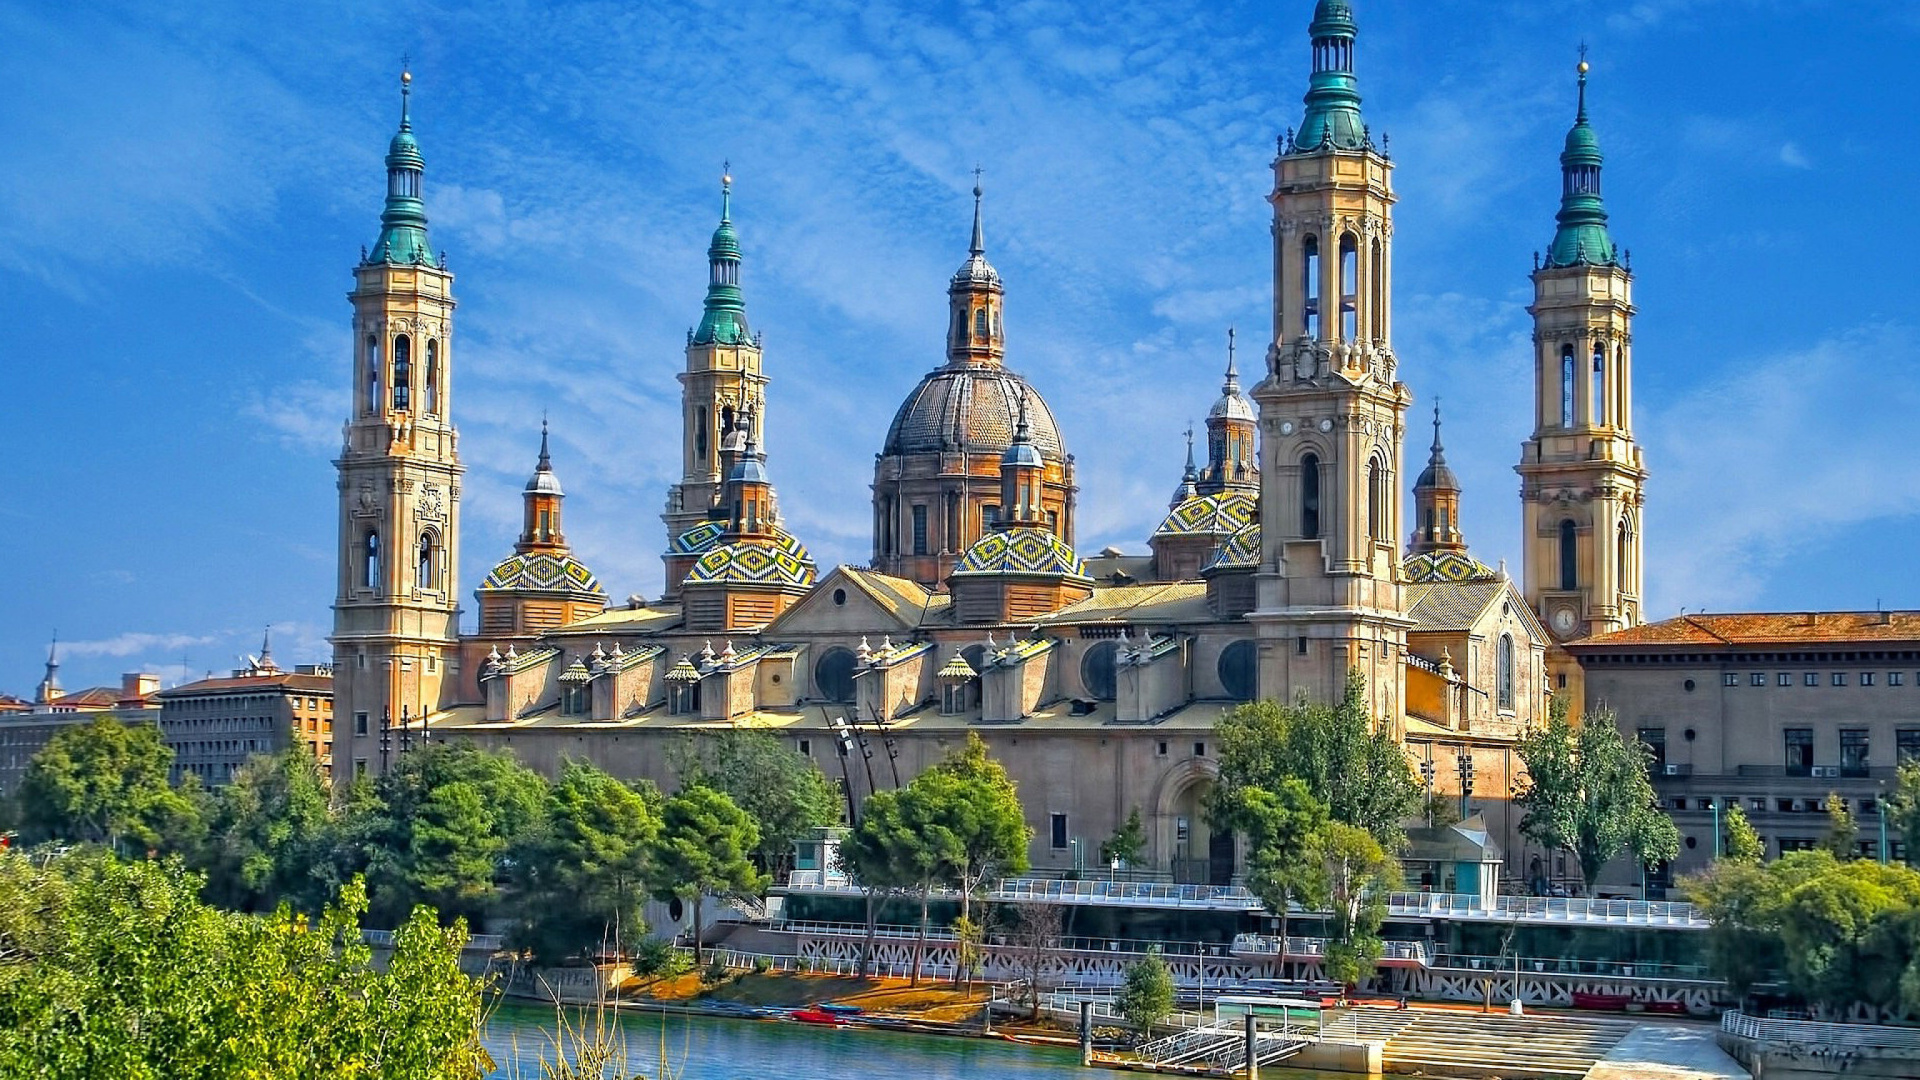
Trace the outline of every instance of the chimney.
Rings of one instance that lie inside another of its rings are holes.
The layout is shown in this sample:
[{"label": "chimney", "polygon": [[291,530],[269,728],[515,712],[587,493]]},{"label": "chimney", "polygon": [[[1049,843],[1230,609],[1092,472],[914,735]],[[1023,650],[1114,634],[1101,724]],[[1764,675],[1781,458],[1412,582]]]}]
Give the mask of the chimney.
[{"label": "chimney", "polygon": [[158,692],[161,687],[161,680],[157,674],[135,672],[122,674],[120,700],[123,704],[137,702]]}]

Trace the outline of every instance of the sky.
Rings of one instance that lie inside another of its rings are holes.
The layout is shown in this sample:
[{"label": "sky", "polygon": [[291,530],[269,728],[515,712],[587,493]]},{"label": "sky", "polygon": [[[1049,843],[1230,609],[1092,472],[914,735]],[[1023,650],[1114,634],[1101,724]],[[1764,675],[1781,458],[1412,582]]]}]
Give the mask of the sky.
[{"label": "sky", "polygon": [[[464,464],[462,592],[510,550],[544,412],[550,414],[570,541],[616,599],[660,594],[664,493],[678,467],[678,387],[686,330],[698,320],[723,163],[730,162],[750,321],[765,337],[767,450],[786,522],[824,566],[868,559],[871,464],[896,405],[943,356],[947,278],[966,256],[974,166],[984,169],[987,252],[1005,279],[1008,357],[1055,411],[1081,481],[1078,548],[1142,551],[1181,474],[1184,428],[1217,397],[1228,326],[1239,327],[1244,370],[1269,338],[1271,161],[1277,136],[1301,117],[1310,0],[997,3],[374,3],[46,4],[0,0],[0,372],[0,459],[15,477],[0,508],[0,690],[30,695],[56,631],[70,690],[145,669],[172,681],[238,665],[271,624],[279,663],[327,661],[337,512],[333,468],[350,389],[350,270],[376,233],[402,58],[410,57],[432,239],[457,275],[454,409]],[[1464,483],[1463,528],[1477,558],[1519,569],[1518,445],[1531,433],[1530,267],[1551,237],[1579,44],[1588,45],[1608,209],[1635,271],[1635,425],[1652,476],[1644,519],[1649,612],[1919,607],[1920,470],[1912,418],[1920,413],[1920,217],[1913,209],[1919,7],[1897,0],[1833,6],[1813,0],[1355,0],[1363,113],[1396,162],[1395,349],[1414,396],[1404,475],[1419,472],[1432,400],[1444,398],[1448,457]]]}]

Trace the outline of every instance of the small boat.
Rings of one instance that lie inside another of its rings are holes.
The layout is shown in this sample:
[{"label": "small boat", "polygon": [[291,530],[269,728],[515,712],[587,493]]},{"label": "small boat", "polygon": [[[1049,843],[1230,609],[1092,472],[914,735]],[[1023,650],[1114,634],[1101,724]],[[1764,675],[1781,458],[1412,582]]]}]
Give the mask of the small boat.
[{"label": "small boat", "polygon": [[1572,995],[1573,1007],[1580,1009],[1607,1011],[1625,1011],[1634,998],[1628,994],[1609,994],[1575,991]]},{"label": "small boat", "polygon": [[847,1022],[845,1016],[818,1008],[810,1007],[788,1011],[787,1017],[796,1022],[822,1026],[837,1027],[845,1026]]},{"label": "small boat", "polygon": [[850,1016],[859,1015],[865,1011],[862,1007],[853,1005],[830,1003],[815,1006],[820,1011],[843,1016]]}]

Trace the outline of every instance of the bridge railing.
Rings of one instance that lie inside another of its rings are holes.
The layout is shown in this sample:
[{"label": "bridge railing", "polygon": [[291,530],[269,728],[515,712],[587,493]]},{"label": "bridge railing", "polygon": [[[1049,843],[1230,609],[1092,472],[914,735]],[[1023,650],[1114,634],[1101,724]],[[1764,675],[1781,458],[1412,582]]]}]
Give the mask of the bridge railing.
[{"label": "bridge railing", "polygon": [[1920,1051],[1920,1029],[1877,1025],[1835,1023],[1754,1017],[1733,1010],[1722,1015],[1721,1030],[1725,1033],[1756,1042],[1862,1049],[1892,1049]]}]

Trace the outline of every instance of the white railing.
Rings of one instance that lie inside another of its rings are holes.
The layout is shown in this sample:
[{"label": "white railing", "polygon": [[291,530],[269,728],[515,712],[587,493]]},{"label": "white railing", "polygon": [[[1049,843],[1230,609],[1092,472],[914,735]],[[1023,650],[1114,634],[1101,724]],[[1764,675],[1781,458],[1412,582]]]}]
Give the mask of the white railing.
[{"label": "white railing", "polygon": [[1762,1042],[1865,1049],[1895,1049],[1920,1051],[1920,1028],[1759,1018],[1732,1011],[1722,1015],[1721,1030],[1725,1033],[1756,1042]]},{"label": "white railing", "polygon": [[[1385,940],[1383,944],[1382,960],[1427,964],[1429,959],[1424,942],[1405,940]],[[1233,939],[1232,953],[1265,956],[1277,954],[1279,942],[1276,935],[1240,934]],[[1285,956],[1290,957],[1323,957],[1328,944],[1328,939],[1290,936],[1286,940]]]},{"label": "white railing", "polygon": [[[1556,957],[1522,957],[1518,961],[1521,976],[1554,976],[1718,982],[1702,965],[1681,965],[1632,960],[1622,961]],[[1449,953],[1440,953],[1429,960],[1429,966],[1438,969],[1485,972],[1496,977],[1512,977],[1516,962],[1513,956],[1490,956]]]},{"label": "white railing", "polygon": [[1400,892],[1389,895],[1389,912],[1396,916],[1422,916],[1555,922],[1580,922],[1705,928],[1708,924],[1692,903],[1607,899],[1498,896],[1490,906],[1477,894]]},{"label": "white railing", "polygon": [[[504,939],[502,935],[474,934],[469,936],[467,943],[462,947],[468,950],[491,952],[498,951],[504,947]],[[364,944],[377,948],[390,948],[394,947],[395,931],[389,930],[368,929],[361,931]]]}]

